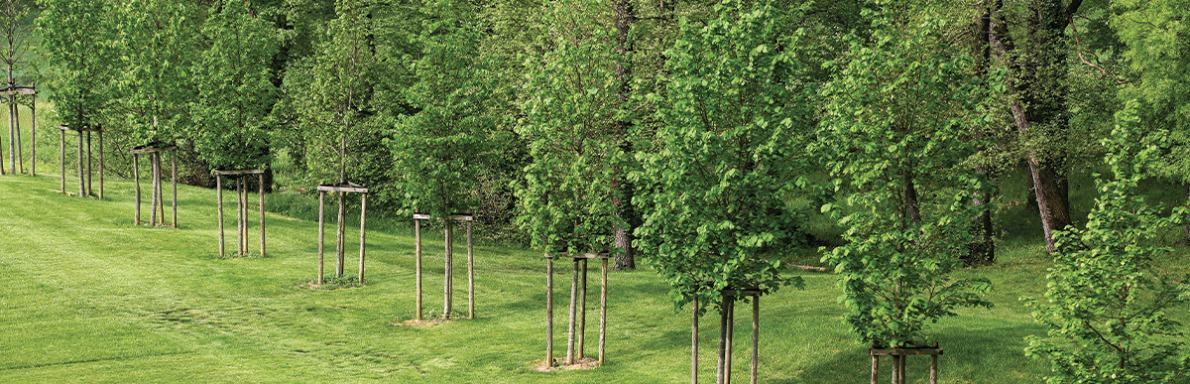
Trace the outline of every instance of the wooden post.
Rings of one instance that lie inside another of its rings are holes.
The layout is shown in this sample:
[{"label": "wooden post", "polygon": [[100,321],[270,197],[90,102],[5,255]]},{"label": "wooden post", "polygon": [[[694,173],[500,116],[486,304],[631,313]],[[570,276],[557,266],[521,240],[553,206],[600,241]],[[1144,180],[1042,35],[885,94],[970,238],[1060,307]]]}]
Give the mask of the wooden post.
[{"label": "wooden post", "polygon": [[319,207],[318,230],[318,268],[317,285],[323,285],[324,267],[324,205],[325,191],[319,191]]},{"label": "wooden post", "polygon": [[423,297],[422,290],[422,252],[421,229],[420,220],[414,218],[415,228],[415,270],[416,292],[416,321],[423,321],[422,299]]},{"label": "wooden post", "polygon": [[[259,203],[258,207],[259,211],[260,231],[260,257],[264,258],[266,254],[265,210],[265,197],[264,176],[263,173],[258,175],[259,193],[258,191],[259,199]],[[175,221],[176,219],[176,206],[175,208]],[[176,184],[175,186],[175,192],[176,190]]]},{"label": "wooden post", "polygon": [[[177,154],[177,150],[171,150],[171,183],[172,189],[171,208],[172,212],[171,223],[173,228],[178,228],[177,217],[177,161],[176,163]],[[102,195],[102,160],[101,163],[101,185],[100,189]]]},{"label": "wooden post", "polygon": [[17,153],[16,137],[17,137],[14,130],[15,115],[14,117],[14,106],[11,96],[9,102],[7,103],[9,110],[9,117],[8,121],[9,125],[9,168],[13,175],[18,174],[16,165]]},{"label": "wooden post", "polygon": [[898,379],[900,384],[905,384],[906,378],[905,379],[907,369],[906,368],[908,355],[902,355],[899,359],[899,374]]},{"label": "wooden post", "polygon": [[931,355],[930,376],[930,384],[937,384],[938,376],[938,355],[934,354],[936,355]]},{"label": "wooden post", "polygon": [[247,182],[244,176],[240,175],[239,177],[240,185],[241,203],[239,207],[240,211],[241,229],[241,252],[246,258],[247,254],[248,245],[247,234],[247,216],[248,212],[247,208],[248,202],[248,193]]},{"label": "wooden post", "polygon": [[444,248],[445,246],[444,267],[444,298],[443,319],[450,319],[452,306],[452,283],[453,273],[452,269],[453,245],[453,230],[452,221],[448,219],[444,221],[445,227]]},{"label": "wooden post", "polygon": [[[219,241],[219,251],[221,259],[225,257],[224,221],[223,198],[223,189],[220,175],[216,175],[216,184],[218,213],[217,215],[218,219]],[[139,212],[139,202],[137,208]],[[138,197],[139,195],[139,188],[138,190]]]},{"label": "wooden post", "polygon": [[339,206],[338,207],[336,241],[336,277],[340,277],[343,275],[345,262],[344,258],[345,226],[345,197],[343,192],[337,192]]},{"label": "wooden post", "polygon": [[358,281],[361,286],[364,284],[365,262],[366,227],[366,213],[367,193],[363,193],[361,196],[360,230],[359,259],[359,266],[358,264],[359,272]]},{"label": "wooden post", "polygon": [[103,131],[97,131],[99,146],[99,191],[98,198],[103,201],[104,198],[104,178],[105,166],[103,144]]},{"label": "wooden post", "polygon": [[717,367],[716,384],[723,384],[725,380],[725,362],[727,349],[728,319],[728,303],[729,297],[723,294],[720,310],[720,328],[718,352],[718,360]]},{"label": "wooden post", "polygon": [[466,221],[467,253],[467,264],[468,286],[468,319],[474,319],[475,315],[475,301],[474,278],[474,265],[473,242],[472,232],[473,232],[473,221]]},{"label": "wooden post", "polygon": [[577,300],[579,281],[578,282],[579,270],[579,259],[573,258],[572,281],[570,293],[569,315],[568,328],[567,351],[566,364],[570,365],[575,363],[575,340],[577,309]]},{"label": "wooden post", "polygon": [[78,147],[77,151],[78,163],[79,191],[79,197],[86,196],[86,190],[84,170],[84,155],[83,151],[84,139],[83,134],[79,131],[78,140]]},{"label": "wooden post", "polygon": [[699,304],[697,294],[695,294],[692,303],[692,314],[691,359],[691,384],[698,384],[698,321]]},{"label": "wooden post", "polygon": [[151,187],[150,226],[156,227],[157,223],[157,207],[158,201],[157,188],[158,174],[157,172],[156,153],[150,153],[151,177]]},{"label": "wooden post", "polygon": [[872,354],[871,357],[871,365],[870,384],[878,384],[879,364],[879,356]]},{"label": "wooden post", "polygon": [[554,322],[553,309],[553,270],[554,260],[547,252],[545,256],[547,260],[547,295],[546,299],[547,313],[547,339],[546,341],[547,357],[546,361],[547,367],[553,367],[554,362],[553,355],[553,326]]},{"label": "wooden post", "polygon": [[244,257],[245,247],[244,231],[243,208],[244,203],[243,194],[244,187],[242,177],[236,177],[237,197],[237,252],[240,257]]},{"label": "wooden post", "polygon": [[31,176],[37,176],[36,169],[36,131],[37,127],[36,110],[36,94],[31,97],[31,104],[30,108],[31,112],[31,136],[30,134],[31,142]]},{"label": "wooden post", "polygon": [[892,368],[891,377],[892,377],[891,384],[901,384],[899,380],[900,375],[899,373],[901,356],[895,355],[891,355],[892,361]]},{"label": "wooden post", "polygon": [[759,295],[754,295],[752,298],[753,302],[752,321],[752,356],[750,378],[750,384],[757,384],[758,376],[758,356],[759,328]]},{"label": "wooden post", "polygon": [[577,337],[577,358],[580,362],[584,358],[585,344],[585,333],[587,294],[587,259],[581,259],[581,277],[580,290],[579,329]]},{"label": "wooden post", "polygon": [[158,199],[158,203],[159,225],[166,225],[164,205],[163,180],[164,169],[161,160],[161,152],[155,154],[155,160],[157,169],[156,184]]},{"label": "wooden post", "polygon": [[[141,220],[141,191],[139,179],[139,155],[132,153],[133,167],[135,203],[134,212],[134,225],[141,225],[140,218]],[[219,204],[223,204],[221,200]]]},{"label": "wooden post", "polygon": [[727,341],[726,350],[727,355],[725,365],[725,384],[730,384],[732,377],[733,347],[734,325],[734,307],[736,299],[733,293],[732,299],[729,301],[728,308]]},{"label": "wooden post", "polygon": [[66,182],[65,181],[66,176],[65,173],[65,130],[60,130],[60,176],[61,190],[62,194],[66,194],[65,187]]},{"label": "wooden post", "polygon": [[16,144],[17,150],[16,155],[18,162],[18,170],[17,174],[24,174],[23,149],[19,116],[19,110],[18,105],[15,104],[15,95],[12,102],[14,102],[11,108],[16,134]]},{"label": "wooden post", "polygon": [[600,327],[598,345],[598,361],[601,366],[604,362],[606,334],[607,291],[608,258],[601,258],[601,283],[600,306]]},{"label": "wooden post", "polygon": [[92,182],[93,166],[93,162],[91,132],[90,130],[85,132],[86,140],[86,185],[87,195],[90,196],[93,194]]}]

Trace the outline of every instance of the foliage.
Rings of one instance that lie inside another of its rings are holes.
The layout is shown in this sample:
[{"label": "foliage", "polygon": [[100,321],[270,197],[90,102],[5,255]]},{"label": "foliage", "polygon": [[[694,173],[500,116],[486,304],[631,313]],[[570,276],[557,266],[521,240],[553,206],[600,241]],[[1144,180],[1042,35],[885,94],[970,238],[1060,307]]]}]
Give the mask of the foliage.
[{"label": "foliage", "polygon": [[528,74],[522,106],[525,117],[517,131],[530,143],[531,162],[525,169],[525,179],[517,191],[522,211],[520,222],[532,239],[533,246],[551,253],[611,252],[613,248],[612,228],[620,224],[613,201],[620,198],[621,191],[615,187],[615,169],[628,163],[621,136],[614,129],[619,100],[617,93],[619,87],[614,70],[619,58],[613,47],[615,30],[605,22],[608,5],[598,0],[564,0],[543,6],[540,26],[542,34],[536,45],[544,54],[529,56],[526,66]]},{"label": "foliage", "polygon": [[120,34],[121,61],[119,82],[121,110],[125,126],[131,126],[132,141],[138,144],[148,144],[156,142],[175,142],[174,138],[183,137],[181,127],[188,124],[189,105],[198,95],[198,84],[191,83],[191,74],[202,48],[199,40],[202,8],[191,3],[166,0],[131,0],[118,5],[118,30]]},{"label": "foliage", "polygon": [[461,212],[474,212],[479,205],[476,192],[480,180],[500,157],[494,151],[500,142],[506,140],[497,130],[501,109],[493,103],[508,99],[499,97],[495,88],[493,63],[490,57],[470,55],[483,44],[483,20],[473,17],[476,6],[465,1],[446,0],[425,5],[426,20],[418,40],[422,48],[422,56],[411,65],[417,81],[407,92],[407,101],[420,112],[400,117],[391,139],[386,140],[395,161],[393,169],[396,188],[403,192],[406,209],[439,217]]},{"label": "foliage", "polygon": [[821,90],[827,107],[817,147],[824,157],[838,189],[847,191],[843,208],[826,204],[822,211],[832,213],[845,230],[847,244],[825,252],[823,259],[839,273],[843,301],[848,309],[846,320],[863,341],[878,347],[907,347],[920,342],[927,323],[955,314],[955,307],[992,305],[983,296],[990,287],[985,279],[955,279],[949,274],[961,264],[971,238],[969,224],[979,211],[965,202],[984,183],[962,163],[974,153],[977,143],[969,135],[973,127],[987,122],[979,107],[987,95],[977,80],[965,74],[971,59],[947,55],[947,42],[940,37],[948,25],[929,17],[887,14],[875,14],[871,38],[850,37],[850,52],[835,79]]},{"label": "foliage", "polygon": [[109,0],[80,1],[71,0],[43,0],[38,4],[42,7],[37,23],[42,39],[41,48],[46,59],[51,63],[53,74],[50,78],[51,97],[56,107],[57,119],[61,124],[72,127],[94,127],[102,124],[103,114],[110,103],[111,79],[118,50],[115,44],[113,19],[114,5]]},{"label": "foliage", "polygon": [[1052,370],[1047,383],[1182,383],[1190,374],[1190,354],[1182,338],[1184,327],[1167,314],[1168,310],[1190,300],[1190,287],[1186,277],[1162,272],[1157,259],[1170,250],[1157,244],[1161,232],[1182,219],[1186,209],[1177,209],[1172,215],[1162,213],[1137,193],[1141,182],[1158,159],[1159,147],[1152,137],[1145,140],[1135,110],[1137,103],[1132,103],[1116,116],[1117,126],[1110,138],[1103,141],[1108,150],[1105,161],[1111,168],[1114,179],[1098,179],[1099,195],[1085,228],[1061,232],[1057,235],[1059,250],[1047,274],[1048,286],[1045,304],[1030,299],[1036,319],[1049,327],[1048,338],[1029,337],[1028,355],[1049,360]]},{"label": "foliage", "polygon": [[208,18],[202,28],[203,36],[210,41],[210,46],[203,51],[193,71],[194,81],[198,88],[198,96],[192,107],[194,126],[190,135],[201,158],[214,169],[265,169],[270,162],[268,129],[271,125],[268,116],[277,95],[277,89],[271,82],[270,62],[277,49],[277,33],[270,23],[253,15],[243,1],[226,0],[213,4]]},{"label": "foliage", "polygon": [[661,124],[653,148],[643,143],[637,155],[643,166],[630,177],[641,190],[634,203],[644,214],[644,224],[637,229],[637,246],[670,285],[670,295],[679,306],[697,296],[705,303],[718,303],[724,289],[758,289],[770,294],[786,283],[801,286],[800,277],[787,280],[780,275],[780,262],[773,259],[772,249],[796,242],[797,224],[794,215],[783,210],[788,193],[806,185],[806,158],[799,154],[812,137],[814,88],[797,77],[804,68],[799,34],[786,35],[783,28],[801,17],[801,9],[784,10],[769,2],[751,5],[728,0],[715,7],[719,17],[703,25],[683,20],[678,40],[667,54],[669,75],[664,82],[666,93],[657,113]]}]

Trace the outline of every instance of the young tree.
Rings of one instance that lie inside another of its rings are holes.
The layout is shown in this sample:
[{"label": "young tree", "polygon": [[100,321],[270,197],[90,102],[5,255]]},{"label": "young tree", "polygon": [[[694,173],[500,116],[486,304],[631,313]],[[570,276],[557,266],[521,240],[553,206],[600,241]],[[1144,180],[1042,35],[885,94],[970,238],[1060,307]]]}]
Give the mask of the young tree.
[{"label": "young tree", "polygon": [[[384,69],[377,55],[377,39],[379,6],[370,0],[338,0],[335,7],[336,18],[325,23],[325,34],[316,46],[316,53],[289,74],[301,78],[286,86],[291,90],[293,106],[298,114],[298,126],[304,136],[306,166],[317,182],[342,184],[351,181],[367,181],[374,178],[368,171],[384,169],[387,173],[387,166],[368,166],[372,162],[391,165],[392,161],[382,147],[380,131],[387,122],[376,116],[378,85],[383,81]],[[344,239],[346,206],[344,193],[338,193],[338,239]],[[336,247],[338,275],[342,272],[344,249],[341,240]]]},{"label": "young tree", "polygon": [[1190,375],[1190,353],[1184,341],[1184,327],[1166,314],[1169,309],[1190,301],[1190,276],[1180,276],[1161,267],[1157,259],[1170,250],[1158,245],[1161,232],[1181,221],[1187,210],[1178,208],[1172,215],[1162,213],[1139,194],[1139,184],[1158,161],[1160,135],[1143,135],[1136,113],[1136,103],[1132,103],[1116,116],[1117,128],[1103,143],[1110,150],[1104,161],[1111,167],[1114,178],[1097,180],[1100,192],[1085,228],[1059,232],[1054,264],[1048,271],[1045,303],[1030,300],[1036,318],[1049,327],[1048,338],[1030,337],[1027,353],[1034,357],[1049,360],[1052,368],[1047,383],[1109,383],[1132,384],[1183,383]]},{"label": "young tree", "polygon": [[255,16],[245,1],[223,0],[213,5],[202,28],[202,35],[210,44],[201,53],[192,71],[193,81],[197,88],[197,100],[190,105],[194,123],[189,132],[199,157],[213,169],[264,169],[270,164],[268,131],[270,124],[268,117],[277,97],[277,89],[271,82],[270,63],[278,47],[277,32],[270,23]]},{"label": "young tree", "polygon": [[921,346],[926,324],[954,314],[956,306],[991,306],[983,296],[991,284],[984,279],[956,279],[949,274],[961,265],[971,239],[970,220],[978,211],[968,203],[973,191],[981,190],[983,181],[963,163],[974,153],[977,144],[970,136],[974,125],[987,123],[980,109],[987,94],[967,72],[970,58],[951,56],[943,32],[948,26],[928,16],[929,10],[913,9],[899,13],[875,13],[871,38],[847,37],[852,44],[837,77],[821,91],[827,106],[818,144],[839,190],[847,193],[843,207],[823,206],[823,210],[839,218],[847,244],[826,252],[823,259],[839,273],[839,282],[848,311],[846,320],[863,341],[876,348]]},{"label": "young tree", "polygon": [[[1180,181],[1190,186],[1190,102],[1190,88],[1185,85],[1190,82],[1190,39],[1185,38],[1190,32],[1190,25],[1185,22],[1186,11],[1184,2],[1173,0],[1125,0],[1113,2],[1117,14],[1110,23],[1125,46],[1122,54],[1126,64],[1126,75],[1131,81],[1123,86],[1119,96],[1124,100],[1138,100],[1137,113],[1144,117],[1137,123],[1147,126],[1151,131],[1168,130],[1170,137],[1161,161],[1153,164],[1150,169],[1158,175]],[[1183,242],[1190,246],[1190,226],[1188,224]]]},{"label": "young tree", "polygon": [[73,128],[95,127],[101,124],[110,101],[111,82],[118,42],[115,35],[113,4],[106,0],[83,1],[67,0],[42,0],[40,4],[42,8],[36,23],[42,38],[41,47],[47,60],[53,68],[50,80],[51,98],[55,104],[58,122]]},{"label": "young tree", "polygon": [[697,298],[701,303],[718,303],[720,313],[727,317],[732,296],[722,294],[727,290],[758,290],[770,294],[788,282],[800,286],[800,278],[786,279],[780,275],[780,264],[771,253],[773,248],[787,246],[798,241],[798,223],[794,214],[785,210],[786,196],[807,184],[807,159],[801,152],[812,139],[814,121],[813,84],[802,81],[806,65],[800,50],[801,33],[792,33],[786,28],[801,18],[803,9],[782,9],[770,2],[748,5],[743,2],[728,0],[714,7],[718,16],[705,24],[683,21],[678,39],[669,53],[664,99],[657,113],[662,124],[653,143],[640,144],[641,170],[631,176],[641,190],[634,200],[645,221],[636,231],[638,246],[670,285],[670,295],[678,307]]},{"label": "young tree", "polygon": [[621,136],[616,135],[614,106],[618,101],[615,68],[618,56],[612,46],[614,31],[605,21],[607,8],[598,0],[564,0],[545,6],[542,11],[541,35],[537,47],[545,53],[530,58],[528,79],[522,107],[526,116],[517,132],[530,142],[531,164],[525,169],[526,179],[517,192],[522,211],[521,224],[530,234],[534,246],[552,253],[612,252],[615,247],[612,229],[622,224],[615,201],[624,198],[614,184],[617,169],[627,163]]},{"label": "young tree", "polygon": [[[21,63],[29,48],[28,40],[29,34],[28,18],[30,14],[30,10],[35,4],[29,0],[0,0],[0,61],[5,62],[7,79],[6,87],[17,84],[16,73],[17,65]],[[14,110],[10,109],[9,132],[9,150],[10,166],[14,173],[19,173],[17,166],[23,167],[23,158],[21,154],[21,136],[18,120]],[[7,101],[10,106],[15,106],[17,99],[16,95],[11,95]],[[0,154],[0,164],[4,158]]]},{"label": "young tree", "polygon": [[[209,87],[218,88],[223,84],[203,84],[190,81],[193,72],[205,70],[196,68],[195,63],[199,60],[202,47],[199,41],[202,9],[193,3],[164,0],[130,0],[119,5],[120,23],[118,27],[122,37],[122,75],[119,82],[122,96],[120,104],[125,115],[124,121],[130,129],[131,144],[136,145],[164,142],[174,143],[181,135],[181,127],[187,125],[190,105],[198,97],[200,87]],[[217,64],[207,53],[207,64]],[[227,44],[216,40],[215,45]]]},{"label": "young tree", "polygon": [[497,127],[501,120],[501,108],[493,103],[508,99],[499,96],[493,78],[494,72],[491,58],[480,55],[464,55],[460,52],[477,52],[484,41],[482,20],[477,17],[477,6],[467,1],[443,0],[423,6],[426,16],[424,28],[417,40],[422,50],[422,57],[413,63],[412,70],[417,80],[407,91],[407,99],[413,107],[419,110],[416,114],[401,116],[390,140],[386,140],[395,161],[393,169],[397,189],[404,192],[405,208],[439,218],[462,212],[473,212],[479,204],[475,190],[481,178],[488,174],[493,162],[499,159],[493,151],[501,140]]}]

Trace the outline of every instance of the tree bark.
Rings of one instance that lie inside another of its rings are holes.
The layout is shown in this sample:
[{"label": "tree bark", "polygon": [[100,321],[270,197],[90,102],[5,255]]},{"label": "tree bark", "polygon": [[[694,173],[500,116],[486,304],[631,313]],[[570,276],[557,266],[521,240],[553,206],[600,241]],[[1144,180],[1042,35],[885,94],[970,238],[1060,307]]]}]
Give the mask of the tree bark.
[{"label": "tree bark", "polygon": [[[633,48],[629,38],[631,30],[636,21],[635,8],[630,0],[615,0],[612,5],[617,32],[616,49],[621,58],[616,64],[615,73],[619,88],[618,100],[622,109],[627,110],[632,90],[631,81],[633,74],[630,61]],[[613,188],[621,195],[613,200],[617,210],[616,215],[621,224],[614,228],[615,247],[621,251],[616,255],[613,267],[617,270],[628,270],[635,269],[635,260],[632,246],[633,234],[633,214],[631,207],[632,186],[624,180],[623,170],[616,166],[614,173]],[[615,130],[621,143],[621,148],[630,155],[633,149],[627,136],[632,126],[632,122],[621,119],[615,122]]]},{"label": "tree bark", "polygon": [[977,191],[972,194],[971,204],[979,211],[973,223],[972,230],[973,237],[965,260],[969,265],[990,264],[994,262],[995,256],[994,229],[992,221],[992,213],[990,209],[989,202],[991,198],[991,194],[985,191]]},{"label": "tree bark", "polygon": [[921,220],[920,208],[913,175],[908,172],[902,174],[904,184],[902,194],[903,214],[909,221],[916,222]]},{"label": "tree bark", "polygon": [[[1044,7],[1032,7],[1032,11],[1036,14],[1028,24],[1036,38],[1035,52],[1029,52],[1023,64],[1008,62],[1014,57],[1021,57],[1011,39],[1004,17],[1000,12],[1002,1],[996,1],[991,9],[989,43],[993,56],[1002,64],[1019,73],[1015,76],[1009,76],[1006,81],[1010,99],[1009,107],[1019,133],[1023,136],[1028,136],[1035,125],[1047,125],[1064,128],[1067,123],[1063,99],[1064,89],[1047,89],[1038,74],[1041,66],[1060,66],[1065,62],[1066,52],[1057,46],[1065,29],[1067,17],[1078,9],[1078,1],[1072,3],[1070,8],[1062,8],[1058,2],[1047,2]],[[1028,155],[1028,165],[1045,237],[1047,251],[1053,252],[1055,246],[1053,232],[1065,229],[1070,223],[1068,200],[1062,192],[1061,177],[1055,166],[1043,157],[1044,152],[1031,151]],[[1047,84],[1061,84],[1060,79],[1046,79]]]}]

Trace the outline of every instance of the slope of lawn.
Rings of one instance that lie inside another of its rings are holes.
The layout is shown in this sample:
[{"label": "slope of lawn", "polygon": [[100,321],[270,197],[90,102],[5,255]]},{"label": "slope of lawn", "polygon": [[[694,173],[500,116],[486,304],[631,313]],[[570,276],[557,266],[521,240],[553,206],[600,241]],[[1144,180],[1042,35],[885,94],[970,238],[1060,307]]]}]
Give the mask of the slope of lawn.
[{"label": "slope of lawn", "polygon": [[[268,214],[268,258],[220,259],[217,254],[214,190],[180,186],[179,230],[132,226],[132,183],[122,180],[108,180],[106,202],[59,195],[57,177],[0,176],[0,382],[70,383],[285,382],[681,383],[689,380],[689,312],[675,313],[661,281],[647,268],[631,273],[611,273],[607,364],[598,370],[539,373],[533,367],[544,358],[544,262],[537,251],[495,246],[477,247],[478,318],[433,326],[394,325],[414,317],[413,238],[380,231],[369,231],[368,283],[360,289],[303,289],[316,272],[316,223]],[[961,317],[940,321],[931,333],[947,351],[942,360],[942,383],[1036,383],[1047,366],[1022,356],[1023,336],[1043,332],[1017,298],[1040,293],[1046,261],[1032,228],[1006,228],[999,265],[961,273],[990,277],[996,284],[993,310],[964,310]],[[866,379],[869,361],[866,352],[845,327],[832,275],[806,272],[806,291],[786,290],[762,300],[760,381],[768,383],[856,383]],[[429,235],[426,247],[426,314],[441,312],[441,240]],[[717,318],[706,317],[702,333],[702,381],[713,380]],[[564,355],[565,297],[569,279],[567,265],[558,267],[556,355]],[[737,325],[736,381],[747,380],[749,315],[742,310]],[[465,311],[466,280],[461,256],[456,256],[456,311]],[[354,249],[359,233],[349,228],[347,249]],[[923,362],[910,361],[912,374],[926,373]],[[592,320],[588,355],[594,354],[595,324]],[[347,270],[356,268],[349,255]]]}]

